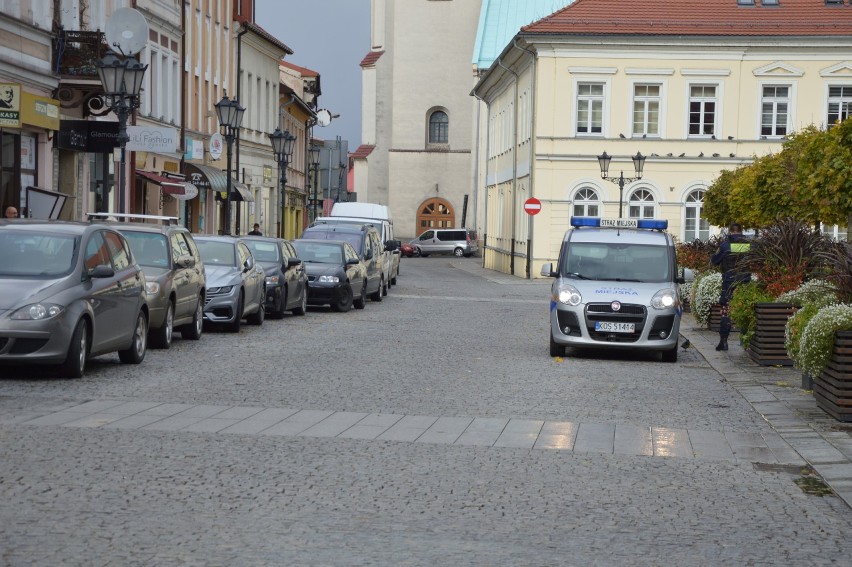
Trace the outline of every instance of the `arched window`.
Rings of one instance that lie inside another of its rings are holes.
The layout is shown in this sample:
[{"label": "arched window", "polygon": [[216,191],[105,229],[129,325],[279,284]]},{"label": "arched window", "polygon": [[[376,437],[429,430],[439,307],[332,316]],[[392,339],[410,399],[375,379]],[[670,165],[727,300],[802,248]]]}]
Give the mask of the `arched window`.
[{"label": "arched window", "polygon": [[429,116],[429,133],[428,142],[431,144],[448,144],[448,127],[449,123],[448,116],[444,111],[437,110]]},{"label": "arched window", "polygon": [[629,218],[640,219],[654,218],[655,214],[655,200],[652,193],[645,189],[638,189],[631,194],[629,201]]},{"label": "arched window", "polygon": [[708,221],[701,216],[705,191],[703,190],[694,190],[687,195],[685,205],[685,211],[684,242],[691,242],[695,240],[708,241],[710,234],[710,225]]},{"label": "arched window", "polygon": [[587,216],[596,217],[600,216],[600,201],[597,193],[593,188],[585,187],[579,190],[574,197],[573,212],[573,216]]},{"label": "arched window", "polygon": [[418,230],[421,232],[431,228],[455,228],[455,214],[451,205],[445,200],[438,198],[433,198],[422,203],[418,209],[418,214],[416,219]]}]

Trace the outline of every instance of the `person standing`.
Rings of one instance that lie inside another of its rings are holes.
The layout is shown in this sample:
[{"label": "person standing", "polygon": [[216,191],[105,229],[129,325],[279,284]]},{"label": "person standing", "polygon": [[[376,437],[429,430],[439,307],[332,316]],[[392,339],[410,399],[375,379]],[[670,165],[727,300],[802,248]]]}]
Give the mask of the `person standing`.
[{"label": "person standing", "polygon": [[728,313],[729,303],[738,284],[750,281],[751,275],[744,267],[741,262],[743,255],[750,251],[751,245],[743,234],[742,224],[733,223],[729,226],[727,238],[723,239],[718,250],[711,258],[711,263],[721,267],[723,273],[722,278],[722,288],[719,301],[720,307],[720,320],[719,329],[720,341],[716,348],[717,351],[724,351],[728,350],[727,340],[731,330],[731,324]]},{"label": "person standing", "polygon": [[248,235],[260,236],[263,234],[260,230],[260,226],[258,223],[254,223],[253,228],[254,229],[249,232],[248,231]]}]

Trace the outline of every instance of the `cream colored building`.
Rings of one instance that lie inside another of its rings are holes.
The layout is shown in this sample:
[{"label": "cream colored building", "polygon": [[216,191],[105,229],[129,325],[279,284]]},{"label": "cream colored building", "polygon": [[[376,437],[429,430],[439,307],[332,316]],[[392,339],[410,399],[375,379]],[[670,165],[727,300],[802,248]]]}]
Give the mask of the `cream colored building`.
[{"label": "cream colored building", "polygon": [[[766,153],[779,150],[786,135],[808,124],[825,125],[846,117],[852,105],[852,10],[823,0],[755,0],[725,0],[710,4],[693,0],[674,3],[638,0],[628,4],[614,0],[581,1],[521,30],[477,84],[473,94],[487,105],[484,180],[486,216],[484,266],[523,277],[537,277],[542,263],[555,261],[571,215],[618,217],[620,204],[625,218],[667,218],[670,230],[681,242],[706,237],[718,230],[701,217],[703,193],[722,169],[732,169]],[[605,152],[612,157],[609,178],[636,176],[631,157],[640,151],[646,158],[643,178],[620,185],[602,178],[597,156]],[[532,196],[543,202],[540,214],[531,217],[523,212],[523,203]]]}]

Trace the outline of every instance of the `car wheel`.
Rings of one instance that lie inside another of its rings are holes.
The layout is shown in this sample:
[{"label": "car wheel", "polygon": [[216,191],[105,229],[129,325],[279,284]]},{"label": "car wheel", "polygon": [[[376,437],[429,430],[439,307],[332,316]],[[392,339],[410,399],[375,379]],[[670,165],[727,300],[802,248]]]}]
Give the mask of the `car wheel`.
[{"label": "car wheel", "polygon": [[274,307],[270,314],[272,318],[277,319],[281,319],[284,317],[287,300],[287,292],[286,288],[279,288],[278,291]]},{"label": "car wheel", "polygon": [[358,299],[355,299],[353,303],[355,308],[360,310],[365,308],[367,299],[366,285],[366,279],[363,283],[360,295]]},{"label": "car wheel", "polygon": [[380,281],[380,284],[378,288],[374,293],[370,294],[370,299],[376,302],[381,302],[383,299],[383,292],[384,282],[383,277]]},{"label": "car wheel", "polygon": [[676,363],[678,358],[678,346],[676,343],[671,349],[667,350],[661,352],[661,357],[663,362],[672,363]]},{"label": "car wheel", "polygon": [[166,315],[162,326],[158,329],[156,329],[151,332],[150,343],[154,348],[169,349],[171,345],[173,336],[174,310],[173,304],[169,300]]},{"label": "car wheel", "polygon": [[264,300],[266,296],[265,291],[260,298],[257,311],[253,313],[247,317],[247,321],[249,324],[259,326],[263,324],[265,317]]},{"label": "car wheel", "polygon": [[341,290],[341,295],[337,303],[332,305],[332,309],[337,312],[348,312],[352,308],[353,302],[353,291],[351,285],[347,283]]},{"label": "car wheel", "polygon": [[118,352],[121,363],[138,364],[144,360],[147,348],[147,336],[148,332],[147,323],[147,319],[144,312],[140,311],[138,315],[132,341],[130,348]]},{"label": "car wheel", "polygon": [[382,283],[382,288],[381,286],[383,296],[387,296],[389,292],[390,287],[390,283],[386,281],[383,278]]},{"label": "car wheel", "polygon": [[65,360],[60,367],[60,371],[62,375],[72,378],[79,378],[83,376],[88,352],[88,324],[86,319],[81,319],[78,323],[72,336],[67,355]]},{"label": "car wheel", "polygon": [[299,316],[304,316],[307,311],[307,289],[303,289],[302,298],[300,303],[298,307],[293,310],[293,314]]},{"label": "car wheel", "polygon": [[228,324],[227,327],[228,331],[235,333],[239,333],[241,326],[244,308],[244,295],[241,289],[238,299],[234,321]]},{"label": "car wheel", "polygon": [[457,257],[463,257],[464,255],[464,251],[462,248],[458,247],[454,249],[454,255]]},{"label": "car wheel", "polygon": [[551,357],[564,356],[565,352],[564,346],[559,344],[555,342],[551,332],[550,337],[549,353]]},{"label": "car wheel", "polygon": [[422,252],[420,248],[419,247],[415,247],[412,253],[412,257],[420,257],[422,254]]},{"label": "car wheel", "polygon": [[203,312],[204,300],[203,296],[198,296],[197,301],[197,306],[191,323],[184,326],[181,329],[182,338],[192,340],[199,340],[203,331]]}]

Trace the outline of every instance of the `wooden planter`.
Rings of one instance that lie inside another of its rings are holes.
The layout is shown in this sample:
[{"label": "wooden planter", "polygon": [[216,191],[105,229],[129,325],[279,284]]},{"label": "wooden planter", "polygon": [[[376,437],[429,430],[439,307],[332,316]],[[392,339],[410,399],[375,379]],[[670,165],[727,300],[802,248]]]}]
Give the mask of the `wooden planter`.
[{"label": "wooden planter", "polygon": [[838,420],[844,422],[852,422],[852,331],[842,331],[836,333],[836,341],[832,357],[827,367],[813,382],[813,392],[818,406]]},{"label": "wooden planter", "polygon": [[758,364],[764,366],[792,366],[793,362],[787,354],[785,346],[785,329],[788,319],[799,309],[792,305],[784,303],[759,303],[754,306],[757,323],[756,331],[749,344],[749,356]]}]

